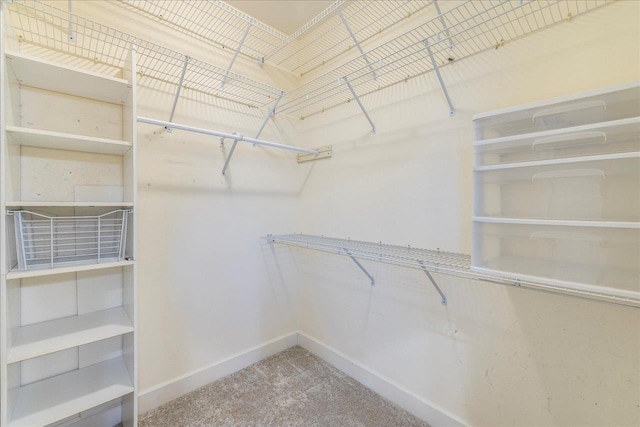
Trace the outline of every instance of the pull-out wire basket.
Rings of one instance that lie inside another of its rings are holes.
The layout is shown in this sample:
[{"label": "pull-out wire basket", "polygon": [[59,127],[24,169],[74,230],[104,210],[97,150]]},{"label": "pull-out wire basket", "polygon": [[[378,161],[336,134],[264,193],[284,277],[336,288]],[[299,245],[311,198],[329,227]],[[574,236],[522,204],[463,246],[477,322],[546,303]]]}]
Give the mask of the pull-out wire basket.
[{"label": "pull-out wire basket", "polygon": [[7,212],[14,216],[18,265],[19,270],[29,270],[61,267],[73,265],[120,261],[124,259],[127,229],[127,218],[131,210],[116,210],[97,216],[63,216],[55,217],[29,211],[21,210]]}]

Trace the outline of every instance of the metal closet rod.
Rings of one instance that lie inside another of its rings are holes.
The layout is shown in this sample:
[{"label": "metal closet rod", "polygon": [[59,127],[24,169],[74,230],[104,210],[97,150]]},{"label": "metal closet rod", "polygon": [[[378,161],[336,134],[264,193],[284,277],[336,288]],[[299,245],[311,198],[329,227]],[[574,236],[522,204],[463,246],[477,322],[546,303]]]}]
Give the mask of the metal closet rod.
[{"label": "metal closet rod", "polygon": [[287,145],[269,141],[247,137],[237,134],[233,134],[185,125],[176,123],[138,116],[137,119],[138,122],[161,126],[172,129],[176,129],[224,138],[239,141],[248,142],[257,145],[267,146],[310,154],[319,154],[319,150],[308,149]]}]

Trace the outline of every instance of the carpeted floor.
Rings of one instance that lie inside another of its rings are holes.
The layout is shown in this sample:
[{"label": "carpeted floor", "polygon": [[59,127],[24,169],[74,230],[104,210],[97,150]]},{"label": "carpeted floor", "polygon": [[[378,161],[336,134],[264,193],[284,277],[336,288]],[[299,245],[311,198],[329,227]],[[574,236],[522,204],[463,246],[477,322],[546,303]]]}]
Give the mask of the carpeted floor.
[{"label": "carpeted floor", "polygon": [[397,426],[415,426],[428,427],[428,425],[375,393],[356,381],[300,347],[294,347],[179,398],[141,416],[139,427],[245,426],[378,426],[382,427]]}]

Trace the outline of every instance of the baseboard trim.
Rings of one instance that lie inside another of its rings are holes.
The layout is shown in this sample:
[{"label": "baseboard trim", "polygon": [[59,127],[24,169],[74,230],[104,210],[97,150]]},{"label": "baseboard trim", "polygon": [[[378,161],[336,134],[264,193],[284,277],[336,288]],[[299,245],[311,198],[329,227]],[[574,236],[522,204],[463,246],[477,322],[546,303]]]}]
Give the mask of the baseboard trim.
[{"label": "baseboard trim", "polygon": [[139,413],[143,414],[163,404],[219,379],[260,361],[270,356],[297,345],[298,333],[295,332],[279,337],[210,365],[201,369],[190,372],[172,380],[162,383],[139,393]]},{"label": "baseboard trim", "polygon": [[312,337],[298,332],[298,345],[327,362],[385,398],[435,427],[444,426],[466,426],[463,422],[434,405],[369,369],[333,348]]}]

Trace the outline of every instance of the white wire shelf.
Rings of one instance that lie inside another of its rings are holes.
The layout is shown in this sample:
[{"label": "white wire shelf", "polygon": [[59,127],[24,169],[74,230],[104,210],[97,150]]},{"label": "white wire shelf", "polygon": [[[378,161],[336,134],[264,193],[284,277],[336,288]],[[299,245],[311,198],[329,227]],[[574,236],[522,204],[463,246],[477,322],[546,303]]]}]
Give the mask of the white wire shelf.
[{"label": "white wire shelf", "polygon": [[[396,1],[376,2],[338,0],[291,36],[287,36],[220,1],[201,1],[197,2],[120,0],[123,6],[159,19],[180,30],[233,50],[242,45],[237,53],[252,57],[265,57],[272,63],[300,74],[319,69],[352,49],[355,43],[338,14],[338,9],[348,23],[356,39],[367,46],[376,44],[376,36],[412,16],[419,16],[419,23],[413,29],[365,51],[360,56],[335,67],[288,93],[279,105],[276,113],[305,118],[353,100],[353,95],[344,82],[346,77],[359,98],[435,70],[425,46],[425,41],[429,41],[436,65],[443,66],[489,49],[499,48],[506,42],[567,20],[607,4],[614,0],[468,0],[461,2],[440,2],[442,15],[438,15],[428,0],[405,2]],[[35,0],[15,0],[7,6],[20,41],[62,52],[87,60],[96,67],[108,67],[113,75],[123,66],[127,51],[134,40],[138,45],[140,83],[152,79],[197,92],[266,111],[284,91],[272,86],[152,43]],[[70,28],[75,36],[75,42],[69,42]],[[245,43],[238,42],[246,31]]]},{"label": "white wire shelf", "polygon": [[[579,284],[550,284],[537,282],[533,280],[508,278],[497,273],[475,271],[471,269],[471,260],[470,255],[447,252],[361,241],[300,234],[289,234],[287,235],[267,235],[267,241],[269,242],[347,256],[355,260],[366,260],[405,267],[452,276],[497,284],[506,285],[556,293],[632,307],[640,308],[640,292],[632,292],[633,296],[622,296],[616,293],[614,289],[592,286],[593,290]],[[446,305],[446,299],[431,276],[429,276],[443,299],[443,305]],[[368,275],[374,285],[374,280],[364,267],[358,263],[359,267]]]},{"label": "white wire shelf", "polygon": [[[151,79],[176,86],[180,84],[182,72],[185,63],[186,55],[90,20],[71,14],[67,11],[36,0],[15,0],[7,5],[11,24],[20,42],[65,53],[76,60],[83,68],[92,68],[106,75],[116,75],[124,66],[127,55],[133,44],[137,44],[139,82],[144,84],[145,79]],[[194,91],[254,108],[266,109],[281,95],[282,90],[267,84],[224,69],[195,58],[189,58],[183,82],[183,89]],[[72,43],[69,39],[70,28],[76,38]]]},{"label": "white wire shelf", "polygon": [[[239,47],[239,54],[247,58],[265,61],[297,75],[302,76],[312,71],[350,51],[355,46],[351,35],[335,11],[339,8],[349,23],[352,31],[359,43],[366,43],[431,4],[431,0],[398,1],[353,1],[337,0],[291,35],[287,35],[231,6],[222,1],[166,1],[120,0],[119,4],[128,10],[140,14],[231,53]],[[244,33],[250,24],[250,30],[244,40]]]},{"label": "white wire shelf", "polygon": [[[500,48],[504,43],[564,21],[571,20],[577,16],[607,4],[610,0],[576,0],[572,1],[558,0],[467,0],[406,32],[368,51],[364,54],[317,77],[289,92],[279,108],[280,113],[305,118],[351,101],[353,97],[343,81],[346,76],[360,98],[399,83],[404,82],[434,70],[424,42],[429,42],[438,66],[444,66],[487,50]],[[451,3],[441,2],[443,7],[448,7]]]},{"label": "white wire shelf", "polygon": [[137,0],[119,0],[120,4],[129,10],[144,15],[189,35],[223,49],[233,51],[240,43],[247,25],[251,25],[251,29],[239,52],[242,56],[256,60],[265,57],[266,53],[276,48],[289,39],[287,35],[222,1],[203,0],[199,1],[159,1]]}]

